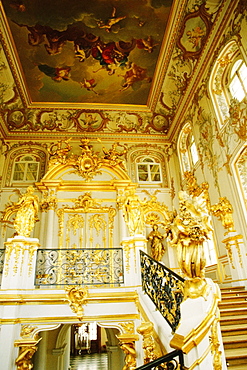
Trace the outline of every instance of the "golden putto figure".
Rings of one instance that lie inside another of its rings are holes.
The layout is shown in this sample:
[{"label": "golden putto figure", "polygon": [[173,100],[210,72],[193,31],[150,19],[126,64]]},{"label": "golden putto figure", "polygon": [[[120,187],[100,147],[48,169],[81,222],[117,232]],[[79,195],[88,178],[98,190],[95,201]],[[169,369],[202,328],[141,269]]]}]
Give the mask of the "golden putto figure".
[{"label": "golden putto figure", "polygon": [[16,209],[16,217],[14,221],[14,227],[18,235],[26,237],[29,237],[32,230],[35,224],[38,220],[37,213],[38,215],[39,204],[38,197],[34,195],[34,189],[31,185],[27,189],[26,193],[23,194],[17,203],[15,203],[13,207]]}]

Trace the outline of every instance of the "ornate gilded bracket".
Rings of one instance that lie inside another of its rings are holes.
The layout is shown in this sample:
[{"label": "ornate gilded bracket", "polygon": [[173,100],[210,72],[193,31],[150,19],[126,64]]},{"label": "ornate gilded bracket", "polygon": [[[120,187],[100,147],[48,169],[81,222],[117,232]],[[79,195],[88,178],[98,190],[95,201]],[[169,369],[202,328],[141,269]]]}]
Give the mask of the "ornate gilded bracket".
[{"label": "ornate gilded bracket", "polygon": [[79,320],[82,321],[84,312],[83,305],[85,305],[88,301],[88,289],[75,286],[71,287],[66,288],[67,295],[67,299],[69,302],[69,307],[70,305],[72,311],[76,314]]}]

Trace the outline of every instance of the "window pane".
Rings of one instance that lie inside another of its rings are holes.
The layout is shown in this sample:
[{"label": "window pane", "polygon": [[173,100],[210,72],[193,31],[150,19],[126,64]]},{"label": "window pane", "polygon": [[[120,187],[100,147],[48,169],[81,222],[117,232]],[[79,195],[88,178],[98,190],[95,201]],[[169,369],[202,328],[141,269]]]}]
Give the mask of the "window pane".
[{"label": "window pane", "polygon": [[16,181],[23,180],[24,176],[25,166],[24,162],[23,164],[21,163],[16,163],[14,169],[13,181]]},{"label": "window pane", "polygon": [[244,64],[243,64],[240,69],[239,71],[240,77],[244,86],[244,87],[247,92],[247,66]]},{"label": "window pane", "polygon": [[191,146],[191,155],[194,166],[198,161],[199,159],[195,143],[194,142]]},{"label": "window pane", "polygon": [[32,163],[28,163],[27,169],[26,180],[36,180],[37,176],[38,167],[38,163],[34,163],[36,162]]},{"label": "window pane", "polygon": [[238,77],[236,76],[235,76],[232,81],[229,87],[231,92],[232,96],[240,101],[244,98],[245,94],[240,81]]},{"label": "window pane", "polygon": [[145,172],[141,173],[139,171],[138,176],[138,181],[148,181],[148,173],[143,173]]}]

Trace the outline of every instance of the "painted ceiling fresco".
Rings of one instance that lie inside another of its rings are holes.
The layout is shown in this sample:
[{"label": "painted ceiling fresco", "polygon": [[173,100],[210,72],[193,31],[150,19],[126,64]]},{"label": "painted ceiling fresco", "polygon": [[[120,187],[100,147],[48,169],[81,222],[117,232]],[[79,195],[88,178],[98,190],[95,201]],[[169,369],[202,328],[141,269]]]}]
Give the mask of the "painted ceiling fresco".
[{"label": "painted ceiling fresco", "polygon": [[145,135],[153,135],[162,140],[172,132],[182,114],[182,109],[186,110],[194,88],[190,81],[197,81],[196,74],[203,72],[203,65],[209,54],[206,47],[214,37],[211,30],[217,26],[223,0],[91,0],[2,0],[0,4],[0,115],[2,132],[6,135],[33,133],[87,134],[102,134]]},{"label": "painted ceiling fresco", "polygon": [[172,0],[86,0],[82,1],[74,0],[4,0],[2,2],[20,61],[30,96],[32,102],[63,102],[80,103],[129,104],[146,105],[148,99],[163,38],[172,4]]}]

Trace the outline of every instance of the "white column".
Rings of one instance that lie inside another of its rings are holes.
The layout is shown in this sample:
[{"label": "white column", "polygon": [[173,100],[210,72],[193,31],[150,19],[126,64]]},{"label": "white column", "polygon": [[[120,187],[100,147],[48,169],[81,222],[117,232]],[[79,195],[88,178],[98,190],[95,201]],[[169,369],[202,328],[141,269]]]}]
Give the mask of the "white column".
[{"label": "white column", "polygon": [[39,246],[39,240],[35,238],[29,238],[21,236],[16,236],[13,238],[9,238],[5,244],[6,247],[5,252],[4,266],[2,280],[1,289],[34,289],[35,273],[37,250]]}]

